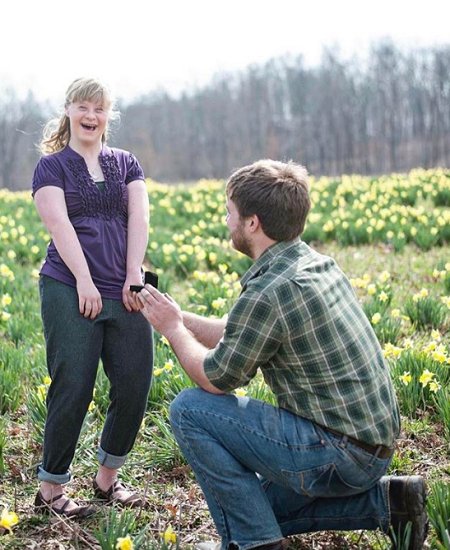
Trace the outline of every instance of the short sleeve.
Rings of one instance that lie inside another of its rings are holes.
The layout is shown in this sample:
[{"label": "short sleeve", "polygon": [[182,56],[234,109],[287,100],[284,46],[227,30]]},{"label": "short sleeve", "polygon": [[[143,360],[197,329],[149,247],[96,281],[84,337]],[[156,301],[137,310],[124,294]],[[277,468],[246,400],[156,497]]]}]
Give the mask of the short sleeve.
[{"label": "short sleeve", "polygon": [[42,187],[47,186],[55,186],[64,189],[64,176],[62,168],[58,160],[53,156],[45,156],[40,159],[35,169],[32,182],[32,196],[34,197],[35,193]]},{"label": "short sleeve", "polygon": [[139,180],[143,180],[145,179],[143,170],[135,156],[133,154],[129,153],[127,161],[127,172],[125,180],[126,185],[132,181]]},{"label": "short sleeve", "polygon": [[258,368],[268,363],[273,356],[278,352],[282,337],[282,329],[276,309],[265,295],[253,292],[244,292],[232,308],[229,315],[223,338],[214,349],[208,352],[203,364],[205,373],[211,383],[220,390],[227,392],[247,384],[255,375]]}]

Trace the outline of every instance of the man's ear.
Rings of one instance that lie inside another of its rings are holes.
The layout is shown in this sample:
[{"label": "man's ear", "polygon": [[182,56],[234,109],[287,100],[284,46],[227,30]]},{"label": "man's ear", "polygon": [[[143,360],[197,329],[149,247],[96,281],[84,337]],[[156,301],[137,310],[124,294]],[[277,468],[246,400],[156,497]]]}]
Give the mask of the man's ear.
[{"label": "man's ear", "polygon": [[255,232],[261,227],[261,224],[259,219],[257,215],[255,214],[248,218],[248,226],[250,230],[250,231]]}]

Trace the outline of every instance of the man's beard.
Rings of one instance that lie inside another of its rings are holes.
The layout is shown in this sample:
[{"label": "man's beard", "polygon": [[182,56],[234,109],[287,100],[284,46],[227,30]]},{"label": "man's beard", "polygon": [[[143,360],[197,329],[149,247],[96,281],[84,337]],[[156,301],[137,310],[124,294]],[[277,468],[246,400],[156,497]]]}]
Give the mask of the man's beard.
[{"label": "man's beard", "polygon": [[249,239],[244,235],[243,228],[243,223],[241,223],[234,231],[230,233],[230,237],[233,248],[242,253],[253,259],[253,252],[251,243]]}]

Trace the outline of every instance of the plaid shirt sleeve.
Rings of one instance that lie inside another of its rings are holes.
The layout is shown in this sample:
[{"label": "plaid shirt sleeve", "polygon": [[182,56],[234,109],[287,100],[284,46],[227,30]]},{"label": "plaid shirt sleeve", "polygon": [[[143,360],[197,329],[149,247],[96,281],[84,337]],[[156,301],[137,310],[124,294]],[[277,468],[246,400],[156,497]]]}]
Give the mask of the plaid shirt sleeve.
[{"label": "plaid shirt sleeve", "polygon": [[278,351],[282,336],[282,329],[276,309],[265,294],[246,290],[240,297],[230,312],[223,337],[216,347],[207,354],[204,363],[205,373],[212,384],[219,389],[226,392],[245,385],[254,377],[259,367],[269,361]]}]

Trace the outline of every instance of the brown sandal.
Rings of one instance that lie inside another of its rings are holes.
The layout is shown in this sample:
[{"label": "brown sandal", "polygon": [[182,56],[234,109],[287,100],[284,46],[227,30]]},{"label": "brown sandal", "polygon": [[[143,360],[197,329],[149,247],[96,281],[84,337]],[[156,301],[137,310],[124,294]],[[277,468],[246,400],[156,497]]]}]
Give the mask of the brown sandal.
[{"label": "brown sandal", "polygon": [[128,491],[129,489],[123,485],[121,481],[117,480],[111,485],[109,489],[105,491],[100,488],[94,477],[93,483],[94,493],[96,498],[101,500],[108,504],[118,504],[119,506],[132,508],[145,507],[146,503],[145,499],[134,492],[128,498],[122,498],[115,496],[117,492],[124,490]]},{"label": "brown sandal", "polygon": [[[39,490],[35,498],[34,504],[36,513],[47,515],[52,514],[74,519],[78,518],[83,519],[88,517],[94,514],[96,510],[93,506],[89,505],[78,506],[74,510],[65,511],[71,500],[63,494],[54,497],[48,500],[44,499],[41,492]],[[54,504],[63,497],[67,498],[63,505],[59,507]]]}]

